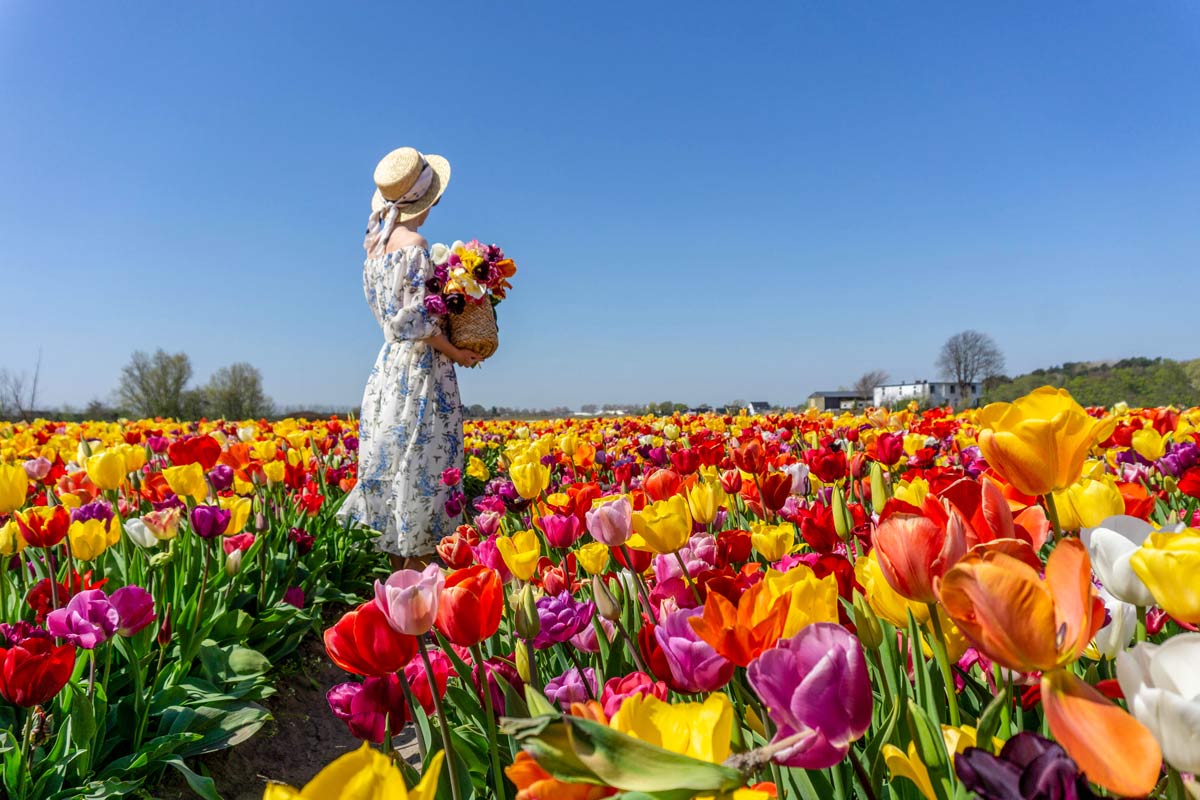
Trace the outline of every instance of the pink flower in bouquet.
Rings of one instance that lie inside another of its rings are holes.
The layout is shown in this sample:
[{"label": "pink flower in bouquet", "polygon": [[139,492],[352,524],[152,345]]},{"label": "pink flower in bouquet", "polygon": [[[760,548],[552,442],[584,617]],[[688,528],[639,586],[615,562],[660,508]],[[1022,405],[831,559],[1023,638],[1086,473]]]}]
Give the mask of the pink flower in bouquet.
[{"label": "pink flower in bouquet", "polygon": [[614,716],[625,699],[637,695],[653,696],[660,700],[666,701],[669,689],[664,681],[657,681],[645,673],[636,671],[625,676],[611,678],[605,684],[599,700],[603,707],[606,716],[610,718]]},{"label": "pink flower in bouquet", "polygon": [[440,567],[431,563],[421,572],[414,570],[400,570],[393,573],[385,583],[375,581],[375,602],[383,612],[392,628],[398,632],[418,637],[429,631],[437,615],[439,599],[445,580]]},{"label": "pink flower in bouquet", "polygon": [[806,734],[797,743],[780,752],[774,760],[783,765],[811,769],[831,767],[842,761],[853,742],[862,737],[871,723],[872,693],[864,655],[860,642],[842,626],[831,623],[814,623],[804,628],[795,636],[764,652],[748,666],[748,676],[751,684],[764,703],[777,729],[775,742],[800,734]]}]

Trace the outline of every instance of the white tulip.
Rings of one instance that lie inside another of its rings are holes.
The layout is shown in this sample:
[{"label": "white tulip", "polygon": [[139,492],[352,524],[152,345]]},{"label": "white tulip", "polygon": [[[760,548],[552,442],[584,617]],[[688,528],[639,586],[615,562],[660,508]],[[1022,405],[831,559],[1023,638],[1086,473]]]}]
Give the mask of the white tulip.
[{"label": "white tulip", "polygon": [[1174,636],[1162,644],[1140,643],[1130,650],[1119,654],[1116,661],[1118,681],[1132,715],[1150,730],[1162,748],[1165,760],[1181,772],[1200,773],[1200,667],[1200,633],[1185,633]]},{"label": "white tulip", "polygon": [[140,547],[147,549],[157,546],[159,541],[140,518],[132,517],[125,520],[123,524],[123,528],[133,542]]},{"label": "white tulip", "polygon": [[253,424],[237,428],[237,433],[238,439],[242,442],[249,442],[255,439],[257,435],[257,429]]},{"label": "white tulip", "polygon": [[438,242],[433,244],[430,248],[430,259],[434,265],[441,265],[447,263],[451,252],[450,248],[443,243]]},{"label": "white tulip", "polygon": [[791,477],[791,484],[790,493],[795,494],[806,494],[809,487],[809,477],[810,471],[808,465],[798,462],[788,465],[784,467],[783,471]]},{"label": "white tulip", "polygon": [[1115,597],[1102,587],[1097,593],[1105,604],[1110,621],[1097,632],[1094,638],[1095,648],[1102,657],[1112,659],[1125,649],[1135,636],[1137,620],[1136,607]]},{"label": "white tulip", "polygon": [[1105,518],[1097,527],[1081,529],[1080,537],[1088,552],[1093,570],[1103,586],[1118,599],[1142,607],[1153,605],[1155,601],[1149,590],[1132,569],[1130,559],[1149,535],[1155,531],[1154,527],[1140,519],[1125,514]]}]

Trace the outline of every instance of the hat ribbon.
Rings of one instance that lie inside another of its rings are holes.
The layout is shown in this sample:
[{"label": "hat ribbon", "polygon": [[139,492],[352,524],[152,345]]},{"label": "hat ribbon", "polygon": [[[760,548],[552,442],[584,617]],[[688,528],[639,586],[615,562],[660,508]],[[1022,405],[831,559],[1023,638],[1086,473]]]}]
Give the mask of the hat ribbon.
[{"label": "hat ribbon", "polygon": [[364,241],[364,248],[371,257],[381,254],[394,228],[401,206],[413,203],[424,197],[432,183],[434,173],[428,162],[422,157],[423,167],[412,187],[402,196],[394,200],[385,199],[381,208],[372,212],[369,218],[367,231]]}]

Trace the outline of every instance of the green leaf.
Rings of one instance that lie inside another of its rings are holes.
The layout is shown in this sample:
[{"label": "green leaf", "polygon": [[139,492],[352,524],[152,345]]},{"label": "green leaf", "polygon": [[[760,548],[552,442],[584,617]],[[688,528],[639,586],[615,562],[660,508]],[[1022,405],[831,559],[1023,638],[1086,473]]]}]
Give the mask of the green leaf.
[{"label": "green leaf", "polygon": [[891,743],[899,721],[902,707],[900,699],[896,698],[882,725],[871,740],[865,752],[865,759],[871,780],[879,786],[885,767],[885,761],[882,754],[883,745]]},{"label": "green leaf", "polygon": [[206,800],[222,800],[221,796],[217,793],[214,781],[210,777],[198,775],[186,765],[182,758],[175,756],[165,759],[166,763],[178,771],[184,778],[192,790]]},{"label": "green leaf", "polygon": [[989,752],[993,751],[993,738],[1007,739],[1012,731],[1001,731],[1002,712],[1009,702],[1007,687],[1002,687],[999,694],[988,705],[979,719],[976,738],[977,746]]},{"label": "green leaf", "polygon": [[559,710],[546,699],[545,696],[528,684],[525,688],[526,703],[531,717],[549,716],[555,718],[561,716]]},{"label": "green leaf", "polygon": [[940,727],[931,720],[923,708],[911,699],[908,703],[908,725],[917,754],[926,766],[937,800],[953,800],[955,792],[955,781],[950,765],[950,761]]}]

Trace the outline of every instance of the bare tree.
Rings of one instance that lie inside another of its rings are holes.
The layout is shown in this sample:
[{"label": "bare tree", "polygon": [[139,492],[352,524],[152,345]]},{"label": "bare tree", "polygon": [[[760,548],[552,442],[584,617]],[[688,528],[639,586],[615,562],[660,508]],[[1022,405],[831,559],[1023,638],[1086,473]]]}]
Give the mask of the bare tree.
[{"label": "bare tree", "polygon": [[273,404],[263,391],[261,372],[250,363],[239,362],[216,370],[205,388],[208,414],[228,420],[240,420],[263,417],[273,413]]},{"label": "bare tree", "polygon": [[8,417],[19,418],[27,422],[31,421],[37,401],[42,353],[39,349],[31,380],[26,373],[17,374],[6,369],[0,369],[0,417]]},{"label": "bare tree", "polygon": [[146,417],[158,416],[180,418],[185,416],[184,398],[186,386],[192,375],[192,369],[189,357],[184,353],[169,354],[160,348],[152,356],[140,350],[133,353],[130,361],[122,370],[117,396],[122,406],[130,413]]},{"label": "bare tree", "polygon": [[986,334],[973,330],[967,330],[951,336],[944,344],[937,360],[936,365],[943,377],[957,384],[959,397],[966,398],[970,397],[970,386],[979,380],[989,378],[1002,372],[1005,364],[1004,357],[993,339]]},{"label": "bare tree", "polygon": [[864,374],[853,384],[853,391],[860,396],[872,397],[875,387],[885,384],[890,378],[889,373],[881,369],[875,369]]}]

